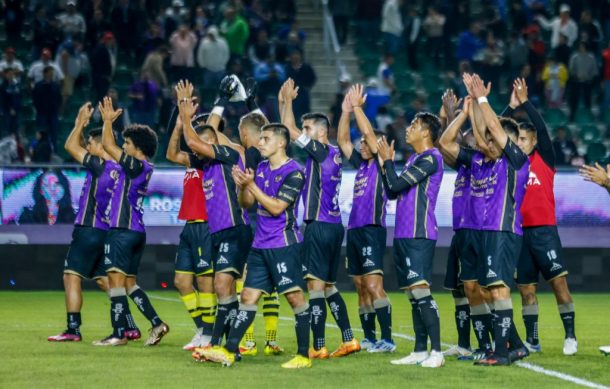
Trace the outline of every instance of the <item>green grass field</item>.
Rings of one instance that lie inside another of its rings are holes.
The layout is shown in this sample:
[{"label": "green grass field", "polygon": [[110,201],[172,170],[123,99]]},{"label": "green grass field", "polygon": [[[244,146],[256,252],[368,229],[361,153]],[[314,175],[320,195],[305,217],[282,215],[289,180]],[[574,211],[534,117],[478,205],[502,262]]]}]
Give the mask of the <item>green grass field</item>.
[{"label": "green grass field", "polygon": [[[61,331],[65,325],[63,292],[0,292],[0,308],[3,331],[0,335],[0,387],[146,387],[187,387],[204,386],[209,388],[242,387],[286,387],[301,388],[332,387],[403,388],[408,385],[424,388],[432,387],[505,388],[574,387],[573,383],[519,366],[488,368],[474,366],[470,363],[449,359],[442,369],[426,369],[415,366],[392,366],[389,361],[412,351],[413,343],[405,337],[413,335],[407,298],[399,294],[390,295],[393,305],[393,323],[398,349],[395,354],[369,354],[364,352],[337,360],[314,361],[313,369],[287,371],[279,367],[296,348],[291,310],[283,302],[279,327],[279,339],[289,355],[274,357],[264,357],[260,346],[258,356],[246,358],[231,368],[223,368],[214,364],[193,362],[189,352],[182,351],[181,346],[189,341],[193,333],[193,326],[175,291],[155,291],[149,293],[159,314],[171,327],[171,333],[156,347],[144,348],[141,341],[132,343],[125,347],[95,348],[89,343],[110,333],[109,302],[101,292],[86,292],[82,317],[84,342],[78,343],[48,343],[46,338]],[[580,351],[574,357],[562,356],[563,329],[552,294],[540,296],[540,334],[543,353],[530,357],[525,361],[552,373],[560,373],[585,380],[590,383],[610,386],[610,358],[606,358],[597,351],[599,345],[610,344],[610,295],[594,294],[575,295],[577,333]],[[456,342],[452,299],[448,293],[437,293],[435,297],[441,310],[442,340],[449,345]],[[353,327],[359,329],[355,293],[345,293]],[[340,341],[338,329],[327,328],[328,349],[334,349]],[[150,326],[132,305],[134,317],[143,331]],[[520,301],[515,301],[516,319],[520,333],[524,334],[520,312]],[[263,340],[263,321],[260,317],[256,319],[256,337]],[[335,324],[329,314],[330,324]]]}]

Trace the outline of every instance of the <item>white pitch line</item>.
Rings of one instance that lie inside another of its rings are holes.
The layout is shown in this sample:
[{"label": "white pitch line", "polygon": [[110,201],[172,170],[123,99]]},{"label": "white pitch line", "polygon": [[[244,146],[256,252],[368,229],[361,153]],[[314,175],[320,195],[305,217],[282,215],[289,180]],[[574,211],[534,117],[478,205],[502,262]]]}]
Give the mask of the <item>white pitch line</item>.
[{"label": "white pitch line", "polygon": [[[516,366],[538,373],[548,376],[557,378],[577,385],[597,389],[610,389],[610,387],[557,371],[544,368],[540,366],[527,362],[522,362],[520,361],[515,363]],[[164,301],[175,302],[182,302],[178,299],[151,295],[149,294],[151,298]],[[415,341],[414,337],[405,334],[393,333],[392,335],[397,338],[405,339],[411,341]],[[279,319],[285,321],[294,321],[294,318],[279,316]],[[336,324],[327,323],[325,327],[334,328],[339,328]],[[446,343],[442,343],[440,344],[446,347],[451,347],[455,345]],[[362,329],[358,328],[353,328],[354,331],[362,332]]]}]

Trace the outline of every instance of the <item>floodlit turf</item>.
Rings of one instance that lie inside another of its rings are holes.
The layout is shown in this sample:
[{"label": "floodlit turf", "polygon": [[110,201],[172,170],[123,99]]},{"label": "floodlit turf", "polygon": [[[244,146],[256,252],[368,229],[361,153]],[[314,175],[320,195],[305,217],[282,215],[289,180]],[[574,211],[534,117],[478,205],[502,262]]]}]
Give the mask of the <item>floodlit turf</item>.
[{"label": "floodlit turf", "polygon": [[[140,340],[124,347],[100,348],[91,346],[91,342],[110,333],[109,302],[101,292],[87,292],[82,316],[84,341],[80,343],[48,343],[46,338],[63,330],[65,326],[63,294],[59,292],[0,292],[0,306],[2,330],[0,337],[0,387],[176,387],[234,388],[269,387],[282,388],[355,387],[378,388],[433,387],[506,388],[570,387],[574,384],[519,367],[474,367],[471,363],[448,359],[444,368],[426,369],[415,366],[393,366],[388,362],[411,351],[414,343],[404,338],[396,338],[398,349],[394,354],[369,354],[364,352],[337,360],[314,361],[313,368],[299,371],[287,371],[279,367],[296,349],[291,311],[283,300],[280,315],[291,320],[280,320],[279,339],[288,352],[285,356],[265,357],[259,342],[259,356],[246,358],[229,369],[214,364],[193,362],[189,353],[180,349],[193,335],[193,325],[176,293],[169,291],[152,291],[150,295],[159,314],[171,327],[171,333],[156,347],[145,348]],[[583,379],[601,385],[610,385],[610,359],[601,355],[597,349],[600,344],[610,344],[610,295],[580,294],[575,296],[576,322],[579,350],[577,357],[562,356],[563,329],[552,294],[540,296],[540,332],[543,353],[531,357],[526,361],[544,368]],[[435,297],[441,310],[442,341],[449,344],[456,343],[452,298],[448,293],[437,293]],[[394,329],[395,334],[413,335],[408,300],[401,294],[392,294]],[[345,293],[353,327],[360,329],[355,293]],[[338,345],[340,338],[337,328],[326,328],[330,352]],[[132,312],[145,337],[149,325],[132,304]],[[263,341],[263,319],[257,317],[255,335]],[[519,330],[523,335],[519,301],[515,301],[516,317]],[[335,324],[329,313],[329,323]]]}]

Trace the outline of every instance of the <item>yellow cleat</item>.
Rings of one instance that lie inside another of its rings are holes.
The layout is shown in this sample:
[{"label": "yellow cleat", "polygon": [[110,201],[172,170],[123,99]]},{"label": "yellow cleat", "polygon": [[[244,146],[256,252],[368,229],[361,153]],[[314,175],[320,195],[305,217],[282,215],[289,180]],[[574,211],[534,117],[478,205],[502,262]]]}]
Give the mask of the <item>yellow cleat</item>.
[{"label": "yellow cleat", "polygon": [[308,353],[310,359],[327,359],[329,358],[329,354],[328,350],[325,346],[316,351],[314,348],[310,348]]},{"label": "yellow cleat", "polygon": [[258,352],[255,342],[249,342],[248,341],[240,343],[239,348],[240,354],[243,356],[256,356]]},{"label": "yellow cleat", "polygon": [[204,348],[197,351],[200,356],[200,358],[204,358],[209,361],[222,364],[222,366],[226,366],[229,367],[235,363],[235,354],[229,352],[226,348],[219,346],[213,346],[215,347]]},{"label": "yellow cleat", "polygon": [[355,338],[350,341],[342,343],[334,352],[330,354],[330,358],[343,357],[353,353],[361,351],[360,343]]},{"label": "yellow cleat", "polygon": [[281,355],[284,351],[285,350],[278,345],[274,343],[267,342],[267,343],[264,349],[264,355],[267,356],[274,356]]},{"label": "yellow cleat", "polygon": [[310,359],[301,355],[298,355],[294,357],[294,358],[287,362],[281,365],[282,368],[291,369],[309,368],[312,367],[312,363]]}]

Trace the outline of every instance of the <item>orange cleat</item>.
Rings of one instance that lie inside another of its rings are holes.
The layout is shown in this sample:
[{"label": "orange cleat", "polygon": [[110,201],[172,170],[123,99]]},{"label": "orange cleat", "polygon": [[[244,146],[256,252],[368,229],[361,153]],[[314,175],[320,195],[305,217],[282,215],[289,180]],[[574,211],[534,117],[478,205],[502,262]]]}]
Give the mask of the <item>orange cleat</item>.
[{"label": "orange cleat", "polygon": [[330,356],[327,348],[325,346],[316,351],[314,348],[310,348],[309,351],[309,358],[312,359],[328,359]]},{"label": "orange cleat", "polygon": [[353,353],[361,351],[360,343],[355,338],[350,341],[342,343],[338,348],[338,349],[331,353],[330,356],[332,358],[343,357]]}]

